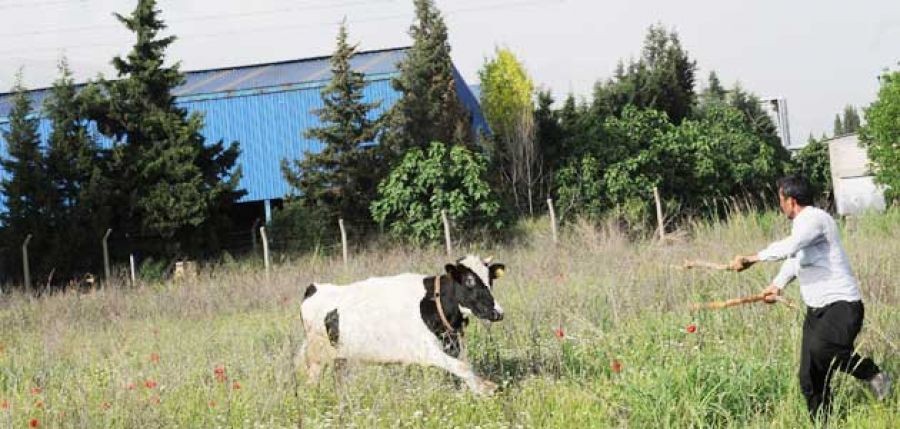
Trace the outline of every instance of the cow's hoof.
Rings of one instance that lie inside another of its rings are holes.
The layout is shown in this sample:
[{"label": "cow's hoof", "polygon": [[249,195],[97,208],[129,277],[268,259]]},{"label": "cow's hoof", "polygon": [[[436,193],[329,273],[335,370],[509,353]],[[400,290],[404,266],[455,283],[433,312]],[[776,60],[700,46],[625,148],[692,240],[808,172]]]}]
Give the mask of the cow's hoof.
[{"label": "cow's hoof", "polygon": [[497,389],[497,384],[487,380],[479,380],[476,391],[477,394],[487,396],[493,395]]}]

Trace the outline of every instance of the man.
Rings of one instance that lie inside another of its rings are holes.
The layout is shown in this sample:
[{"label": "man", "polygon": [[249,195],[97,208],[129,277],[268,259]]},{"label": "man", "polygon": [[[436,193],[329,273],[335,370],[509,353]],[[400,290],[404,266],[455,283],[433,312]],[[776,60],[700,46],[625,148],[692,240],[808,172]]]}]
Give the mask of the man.
[{"label": "man", "polygon": [[798,176],[788,176],[778,181],[778,193],[781,210],[792,222],[791,236],[773,243],[755,255],[735,257],[731,264],[732,270],[741,271],[760,261],[784,260],[779,272],[768,287],[763,290],[767,303],[773,303],[788,283],[795,278],[799,279],[801,295],[807,306],[802,337],[799,378],[802,392],[805,397],[811,419],[827,418],[831,396],[829,383],[835,368],[867,382],[878,400],[883,400],[890,392],[891,380],[871,359],[862,357],[854,352],[854,341],[863,324],[864,310],[857,281],[850,267],[848,258],[841,244],[837,224],[827,212],[812,206],[812,194],[809,182]]}]

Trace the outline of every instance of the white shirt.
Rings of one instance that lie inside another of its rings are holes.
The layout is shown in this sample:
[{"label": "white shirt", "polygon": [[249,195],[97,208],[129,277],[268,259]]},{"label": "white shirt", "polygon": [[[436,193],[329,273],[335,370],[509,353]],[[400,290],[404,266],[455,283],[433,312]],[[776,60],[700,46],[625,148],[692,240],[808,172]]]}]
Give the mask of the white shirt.
[{"label": "white shirt", "polygon": [[801,297],[809,307],[821,307],[837,301],[861,301],[861,296],[857,281],[853,273],[847,256],[841,244],[837,224],[827,212],[815,207],[807,206],[798,213],[793,220],[791,234],[788,238],[771,244],[756,255],[760,261],[768,261],[785,260],[779,272],[772,283],[781,290],[794,278],[799,278]]}]

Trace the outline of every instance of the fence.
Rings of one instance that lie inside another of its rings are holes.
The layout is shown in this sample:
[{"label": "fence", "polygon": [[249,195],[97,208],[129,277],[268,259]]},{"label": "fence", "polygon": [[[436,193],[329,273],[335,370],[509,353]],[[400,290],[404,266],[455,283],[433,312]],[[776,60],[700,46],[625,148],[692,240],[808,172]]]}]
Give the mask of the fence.
[{"label": "fence", "polygon": [[[359,219],[353,220],[335,219],[336,231],[333,239],[314,243],[297,243],[308,238],[287,234],[277,234],[256,222],[250,229],[229,232],[224,237],[222,249],[230,254],[261,258],[267,278],[272,265],[272,253],[287,254],[298,248],[314,248],[318,252],[336,254],[340,250],[344,266],[349,264],[352,257],[352,250],[358,248],[370,238],[383,235],[385,231],[372,223],[371,219]],[[133,286],[138,282],[140,265],[144,262],[141,249],[164,246],[167,242],[159,237],[150,237],[118,235],[112,229],[108,229],[102,238],[98,240],[98,247],[102,248],[103,283],[109,283],[115,277],[111,268],[112,264],[127,267],[126,277]],[[455,258],[454,249],[459,247],[463,233],[454,228],[452,219],[445,210],[441,210],[443,244],[448,258]],[[28,245],[33,237],[29,234],[21,244],[22,260],[22,276],[26,291],[32,291],[30,264],[30,258],[40,258],[40,255],[28,255]],[[547,218],[553,244],[558,243],[558,222],[552,198],[547,200]],[[664,240],[664,222],[658,190],[653,188],[658,224],[658,232],[660,240]],[[166,271],[174,271],[176,262],[172,262]]]}]

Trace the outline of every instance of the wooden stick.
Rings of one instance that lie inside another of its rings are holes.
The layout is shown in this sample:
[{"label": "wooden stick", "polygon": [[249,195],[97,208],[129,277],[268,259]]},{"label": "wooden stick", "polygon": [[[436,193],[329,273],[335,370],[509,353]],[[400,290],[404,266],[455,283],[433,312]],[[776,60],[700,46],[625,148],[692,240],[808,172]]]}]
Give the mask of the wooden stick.
[{"label": "wooden stick", "polygon": [[[691,307],[692,310],[707,309],[719,309],[741,305],[763,301],[765,300],[766,294],[756,294],[727,300],[693,304]],[[784,304],[791,308],[795,309],[797,308],[790,300],[776,295],[776,301]]]},{"label": "wooden stick", "polygon": [[695,268],[704,268],[716,270],[733,271],[733,268],[728,264],[724,264],[706,261],[698,260],[686,260],[680,265],[675,265],[672,267],[689,270]]}]

